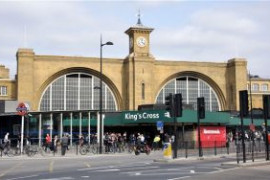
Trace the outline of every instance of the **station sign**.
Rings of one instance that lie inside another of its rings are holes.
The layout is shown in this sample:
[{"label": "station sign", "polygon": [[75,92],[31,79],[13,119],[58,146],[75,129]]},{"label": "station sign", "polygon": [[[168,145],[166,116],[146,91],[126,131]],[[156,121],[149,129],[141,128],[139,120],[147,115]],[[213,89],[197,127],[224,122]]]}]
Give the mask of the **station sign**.
[{"label": "station sign", "polygon": [[26,103],[20,102],[22,103],[19,103],[16,109],[18,115],[23,116],[27,114],[29,110],[30,109],[28,104]]}]

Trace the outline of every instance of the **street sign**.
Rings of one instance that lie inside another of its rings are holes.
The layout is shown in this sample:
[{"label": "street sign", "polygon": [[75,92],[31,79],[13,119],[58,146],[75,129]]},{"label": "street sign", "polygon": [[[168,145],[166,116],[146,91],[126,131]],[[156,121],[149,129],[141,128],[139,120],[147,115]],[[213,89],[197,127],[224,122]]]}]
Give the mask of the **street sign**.
[{"label": "street sign", "polygon": [[17,110],[17,114],[21,116],[23,116],[27,114],[29,110],[29,105],[25,103],[22,102],[21,104],[20,102],[16,109]]},{"label": "street sign", "polygon": [[157,130],[162,130],[164,125],[163,121],[157,121],[156,126],[157,124]]}]

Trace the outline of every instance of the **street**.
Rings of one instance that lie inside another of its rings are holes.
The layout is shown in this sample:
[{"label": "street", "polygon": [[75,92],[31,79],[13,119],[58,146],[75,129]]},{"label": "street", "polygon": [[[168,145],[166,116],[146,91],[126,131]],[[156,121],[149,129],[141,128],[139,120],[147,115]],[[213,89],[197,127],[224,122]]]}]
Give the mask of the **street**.
[{"label": "street", "polygon": [[191,159],[187,159],[175,160],[167,162],[155,162],[154,160],[162,157],[162,152],[153,152],[148,156],[144,154],[137,156],[133,154],[118,154],[83,156],[62,157],[34,158],[21,157],[0,159],[0,180],[14,180],[21,179],[38,180],[50,180],[81,179],[103,180],[107,179],[114,180],[120,180],[125,179],[134,180],[138,179],[147,180],[166,180],[189,179],[209,179],[256,179],[269,179],[270,172],[268,170],[270,166],[261,166],[241,168],[233,166],[221,166],[222,162],[234,161],[233,157],[211,158],[203,160]]}]

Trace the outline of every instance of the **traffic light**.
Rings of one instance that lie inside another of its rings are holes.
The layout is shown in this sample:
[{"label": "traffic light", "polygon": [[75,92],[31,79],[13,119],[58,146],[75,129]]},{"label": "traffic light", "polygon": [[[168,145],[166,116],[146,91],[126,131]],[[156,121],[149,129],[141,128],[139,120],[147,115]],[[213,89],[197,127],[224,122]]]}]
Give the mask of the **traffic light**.
[{"label": "traffic light", "polygon": [[263,95],[263,104],[264,116],[266,119],[270,118],[270,95]]},{"label": "traffic light", "polygon": [[240,95],[240,114],[242,117],[246,117],[249,113],[249,107],[248,102],[249,104],[248,99],[248,91],[246,90],[241,90],[243,91],[239,91]]},{"label": "traffic light", "polygon": [[178,117],[182,117],[182,94],[175,94],[175,116]]},{"label": "traffic light", "polygon": [[197,107],[198,115],[199,119],[204,119],[205,117],[205,106],[204,97],[200,97],[198,98],[197,99]]},{"label": "traffic light", "polygon": [[170,116],[173,117],[174,117],[174,96],[170,93],[169,95],[165,97],[165,110],[169,111],[170,112]]}]

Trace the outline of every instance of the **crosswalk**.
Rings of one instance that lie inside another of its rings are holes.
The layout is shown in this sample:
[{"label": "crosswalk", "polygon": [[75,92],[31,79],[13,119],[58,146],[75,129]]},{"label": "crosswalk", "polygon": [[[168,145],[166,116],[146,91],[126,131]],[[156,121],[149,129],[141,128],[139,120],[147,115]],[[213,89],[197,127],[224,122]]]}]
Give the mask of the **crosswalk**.
[{"label": "crosswalk", "polygon": [[81,179],[95,179],[100,175],[108,174],[108,178],[116,175],[122,179],[136,179],[147,180],[151,177],[158,177],[154,179],[170,180],[192,179],[192,176],[197,176],[201,174],[211,173],[222,170],[221,168],[215,167],[201,167],[203,168],[191,166],[173,167],[166,168],[166,166],[159,165],[153,164],[147,164],[143,163],[141,164],[135,164],[129,166],[125,165],[100,167],[93,167],[77,169],[80,175],[76,175],[68,177],[67,176],[63,177],[45,178],[35,178],[41,180],[58,180]]}]

